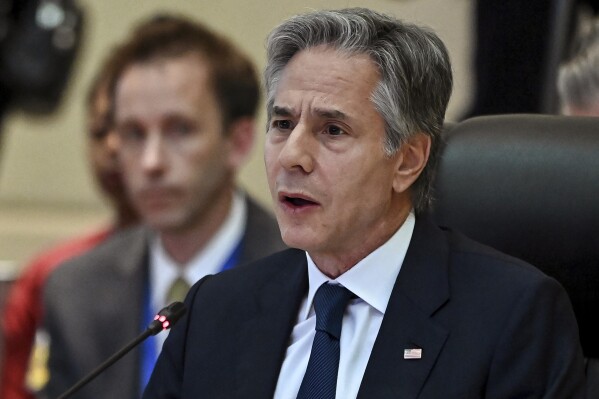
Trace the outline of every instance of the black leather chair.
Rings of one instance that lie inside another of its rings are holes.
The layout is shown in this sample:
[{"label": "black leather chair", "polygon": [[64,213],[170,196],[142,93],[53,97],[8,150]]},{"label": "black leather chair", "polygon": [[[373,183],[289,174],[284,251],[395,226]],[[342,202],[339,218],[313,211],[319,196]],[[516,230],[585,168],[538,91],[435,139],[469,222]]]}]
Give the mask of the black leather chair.
[{"label": "black leather chair", "polygon": [[438,224],[451,227],[479,241],[527,261],[560,281],[569,294],[578,320],[583,349],[586,357],[592,359],[588,364],[589,386],[599,383],[599,369],[596,362],[599,357],[599,251],[599,118],[582,118],[542,115],[501,115],[473,118],[454,125],[444,136],[444,145],[435,183],[435,201],[432,214]]}]

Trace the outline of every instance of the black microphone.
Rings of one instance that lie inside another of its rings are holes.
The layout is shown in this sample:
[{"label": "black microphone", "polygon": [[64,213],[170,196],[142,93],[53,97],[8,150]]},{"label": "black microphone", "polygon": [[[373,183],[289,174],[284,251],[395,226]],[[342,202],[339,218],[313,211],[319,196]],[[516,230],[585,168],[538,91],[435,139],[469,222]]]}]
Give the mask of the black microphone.
[{"label": "black microphone", "polygon": [[89,374],[83,378],[56,399],[66,399],[91,381],[106,369],[151,335],[156,335],[160,332],[170,328],[185,314],[186,310],[185,305],[181,302],[173,302],[158,312],[146,330],[127,345],[113,355]]}]

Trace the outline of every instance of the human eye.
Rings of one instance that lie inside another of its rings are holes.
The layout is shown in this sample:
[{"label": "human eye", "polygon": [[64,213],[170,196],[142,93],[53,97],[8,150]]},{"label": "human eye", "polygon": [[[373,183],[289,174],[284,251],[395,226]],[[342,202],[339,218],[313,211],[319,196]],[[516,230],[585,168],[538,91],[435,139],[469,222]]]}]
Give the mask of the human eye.
[{"label": "human eye", "polygon": [[182,137],[187,136],[192,133],[194,129],[191,123],[185,121],[177,120],[175,121],[171,121],[166,127],[166,132],[171,136]]},{"label": "human eye", "polygon": [[125,143],[135,143],[143,141],[145,137],[145,132],[143,128],[137,124],[125,124],[123,125],[117,126],[117,131],[121,140]]},{"label": "human eye", "polygon": [[289,120],[275,120],[271,122],[271,127],[278,130],[283,131],[289,130],[293,128],[293,123]]},{"label": "human eye", "polygon": [[103,140],[107,136],[110,131],[110,129],[108,125],[102,125],[94,126],[90,128],[89,133],[89,135],[93,141],[95,141],[99,142]]},{"label": "human eye", "polygon": [[347,133],[346,132],[342,127],[332,124],[331,125],[327,125],[325,128],[325,134],[327,134],[331,136],[340,136]]},{"label": "human eye", "polygon": [[114,127],[111,120],[108,117],[104,116],[102,117],[92,118],[91,122],[88,126],[88,134],[91,140],[99,142],[105,139]]}]

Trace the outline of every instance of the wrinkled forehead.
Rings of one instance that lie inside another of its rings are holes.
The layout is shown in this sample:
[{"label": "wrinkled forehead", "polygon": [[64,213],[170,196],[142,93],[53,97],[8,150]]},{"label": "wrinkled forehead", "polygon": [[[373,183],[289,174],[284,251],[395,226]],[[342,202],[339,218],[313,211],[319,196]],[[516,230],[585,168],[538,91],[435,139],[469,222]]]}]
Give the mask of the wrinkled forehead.
[{"label": "wrinkled forehead", "polygon": [[328,46],[317,46],[298,51],[284,66],[276,78],[276,82],[269,96],[269,114],[275,113],[275,106],[279,108],[289,108],[289,104],[285,104],[289,97],[296,97],[300,95],[311,100],[315,108],[324,110],[329,109],[336,103],[340,103],[360,101],[370,101],[373,93],[380,80],[379,69],[369,55],[362,53],[351,53]]}]

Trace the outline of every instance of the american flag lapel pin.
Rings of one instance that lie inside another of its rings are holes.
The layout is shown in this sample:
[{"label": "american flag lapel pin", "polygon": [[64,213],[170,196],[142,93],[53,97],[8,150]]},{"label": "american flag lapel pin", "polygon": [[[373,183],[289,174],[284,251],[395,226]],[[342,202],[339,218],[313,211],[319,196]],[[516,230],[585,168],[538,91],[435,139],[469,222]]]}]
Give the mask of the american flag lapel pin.
[{"label": "american flag lapel pin", "polygon": [[407,360],[416,359],[421,359],[422,357],[422,349],[420,348],[416,348],[412,349],[404,349],[404,359],[409,359]]}]

